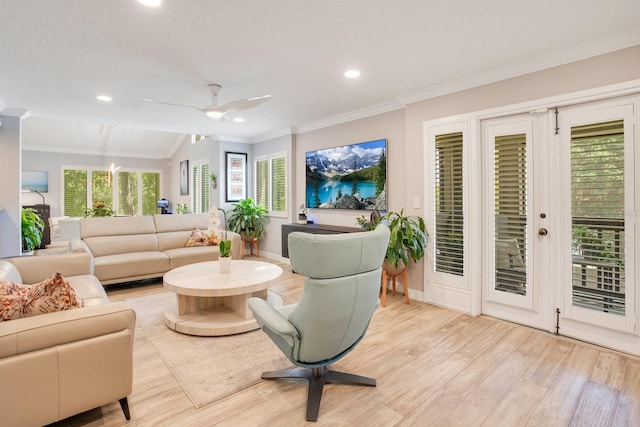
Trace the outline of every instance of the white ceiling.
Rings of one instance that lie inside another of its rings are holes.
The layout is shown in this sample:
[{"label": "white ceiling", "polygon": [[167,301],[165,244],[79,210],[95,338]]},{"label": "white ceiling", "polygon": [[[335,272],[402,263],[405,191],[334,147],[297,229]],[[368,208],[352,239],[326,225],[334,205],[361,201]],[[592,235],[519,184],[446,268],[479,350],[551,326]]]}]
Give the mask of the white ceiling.
[{"label": "white ceiling", "polygon": [[[534,1],[478,0],[320,0],[163,0],[160,8],[148,8],[133,0],[0,0],[0,105],[7,106],[2,115],[26,110],[30,115],[23,125],[24,147],[76,152],[100,152],[109,139],[118,141],[133,154],[145,153],[151,157],[170,155],[181,135],[194,133],[250,142],[292,131],[302,131],[364,115],[395,109],[414,101],[640,44],[640,0],[540,0]],[[197,110],[142,102],[140,98],[200,106],[210,105],[209,83],[221,83],[220,103],[271,93],[272,100],[242,113],[245,123],[214,121]],[[363,72],[358,80],[347,80],[342,73],[353,66]],[[109,104],[99,103],[94,97],[105,92],[115,99]],[[168,132],[172,134],[144,133],[141,129]],[[51,136],[59,128],[60,136]]]}]

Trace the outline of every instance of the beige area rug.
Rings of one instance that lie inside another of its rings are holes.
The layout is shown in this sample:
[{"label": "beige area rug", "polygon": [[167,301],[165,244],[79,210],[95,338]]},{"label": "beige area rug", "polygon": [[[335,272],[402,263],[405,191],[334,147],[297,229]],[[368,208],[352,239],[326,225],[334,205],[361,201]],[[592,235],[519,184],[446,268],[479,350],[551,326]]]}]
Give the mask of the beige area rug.
[{"label": "beige area rug", "polygon": [[201,407],[259,382],[263,371],[283,369],[293,365],[261,330],[223,337],[196,337],[182,334],[169,329],[164,325],[164,310],[170,304],[175,303],[175,294],[168,292],[155,295],[129,299],[128,301],[136,311],[138,323],[142,330],[196,407]]}]

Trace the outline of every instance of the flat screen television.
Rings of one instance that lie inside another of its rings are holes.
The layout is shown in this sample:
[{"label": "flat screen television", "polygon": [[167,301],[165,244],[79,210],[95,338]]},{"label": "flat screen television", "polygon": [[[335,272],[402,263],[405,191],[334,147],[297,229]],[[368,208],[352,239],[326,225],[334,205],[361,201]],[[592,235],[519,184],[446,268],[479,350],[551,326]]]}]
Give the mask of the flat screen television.
[{"label": "flat screen television", "polygon": [[169,201],[165,199],[162,199],[157,201],[157,208],[168,209],[169,207]]},{"label": "flat screen television", "polygon": [[387,139],[377,140],[306,152],[306,204],[307,208],[365,210],[387,211],[387,175],[386,171],[387,155]]}]

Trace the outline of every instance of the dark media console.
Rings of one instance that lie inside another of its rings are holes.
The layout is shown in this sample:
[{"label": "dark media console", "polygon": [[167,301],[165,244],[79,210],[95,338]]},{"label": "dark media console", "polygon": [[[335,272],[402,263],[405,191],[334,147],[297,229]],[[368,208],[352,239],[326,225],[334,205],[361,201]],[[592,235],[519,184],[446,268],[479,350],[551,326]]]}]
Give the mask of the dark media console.
[{"label": "dark media console", "polygon": [[314,234],[338,234],[364,231],[360,228],[320,224],[297,224],[294,223],[290,224],[283,224],[281,229],[282,245],[282,256],[289,258],[288,247],[288,235],[292,232],[304,232]]}]

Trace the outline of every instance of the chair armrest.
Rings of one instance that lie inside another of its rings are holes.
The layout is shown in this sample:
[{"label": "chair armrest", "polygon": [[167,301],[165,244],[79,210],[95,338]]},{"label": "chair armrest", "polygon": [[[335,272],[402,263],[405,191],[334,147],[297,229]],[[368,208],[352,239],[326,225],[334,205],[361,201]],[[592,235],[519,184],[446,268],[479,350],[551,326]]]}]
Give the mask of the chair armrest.
[{"label": "chair armrest", "polygon": [[135,312],[128,303],[122,301],[34,316],[0,323],[0,358],[9,357],[21,354],[40,350],[126,330],[130,330],[133,338],[136,316]]},{"label": "chair armrest", "polygon": [[280,336],[292,347],[294,347],[296,341],[299,341],[300,335],[296,328],[278,311],[273,307],[267,303],[264,299],[253,297],[248,300],[248,306],[252,311],[259,325],[262,327],[266,325],[269,329]]},{"label": "chair armrest", "polygon": [[54,273],[58,271],[65,277],[93,274],[93,260],[91,254],[86,252],[70,253],[37,256],[24,256],[5,259],[14,265],[18,270],[25,284],[32,284],[40,282],[48,278]]}]

